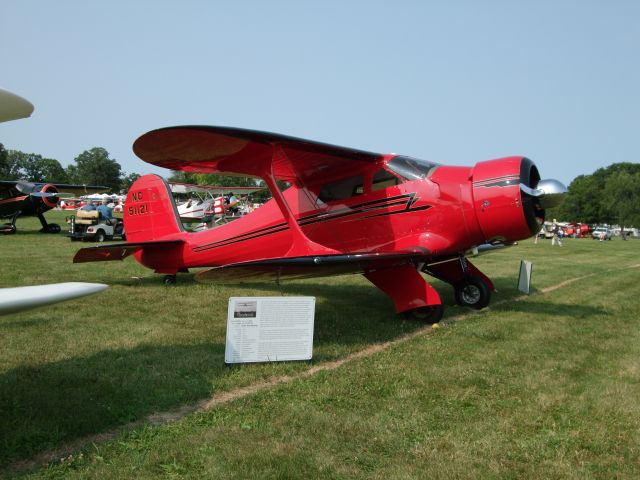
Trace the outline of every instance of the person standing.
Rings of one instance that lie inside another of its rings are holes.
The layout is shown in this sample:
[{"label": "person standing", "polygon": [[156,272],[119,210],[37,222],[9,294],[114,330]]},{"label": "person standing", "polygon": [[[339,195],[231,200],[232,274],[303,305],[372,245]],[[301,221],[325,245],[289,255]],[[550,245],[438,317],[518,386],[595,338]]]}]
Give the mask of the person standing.
[{"label": "person standing", "polygon": [[562,243],[559,232],[560,232],[560,228],[557,223],[554,222],[553,227],[552,246],[555,245],[563,246]]},{"label": "person standing", "polygon": [[238,206],[239,202],[237,198],[233,193],[234,192],[229,192],[229,194],[227,202],[227,208],[230,213],[234,216],[238,214]]}]

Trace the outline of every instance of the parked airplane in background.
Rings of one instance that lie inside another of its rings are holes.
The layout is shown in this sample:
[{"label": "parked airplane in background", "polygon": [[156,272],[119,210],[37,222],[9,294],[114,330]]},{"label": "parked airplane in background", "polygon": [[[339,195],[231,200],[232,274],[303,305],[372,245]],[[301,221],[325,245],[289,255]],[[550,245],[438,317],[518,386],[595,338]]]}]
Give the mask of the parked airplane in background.
[{"label": "parked airplane in background", "polygon": [[16,221],[19,216],[37,216],[42,226],[41,233],[58,233],[61,229],[59,225],[54,223],[49,224],[44,217],[45,212],[56,207],[60,199],[66,194],[74,196],[108,191],[110,187],[45,183],[38,183],[23,181],[0,181],[0,218],[9,218],[10,222],[0,226],[0,233],[11,234],[16,232]]},{"label": "parked airplane in background", "polygon": [[[0,180],[0,218],[10,218],[11,222],[0,226],[0,233],[7,234],[15,233],[16,229],[15,223],[18,216],[38,216],[43,228],[41,232],[56,233],[60,232],[60,226],[56,224],[48,224],[44,218],[43,213],[55,207],[59,199],[59,194],[66,192],[76,194],[104,192],[109,187],[42,183],[9,180],[5,181]],[[26,99],[0,88],[0,122],[30,117],[35,107]]]},{"label": "parked airplane in background", "polygon": [[[532,160],[518,156],[480,162],[472,167],[451,167],[400,155],[373,153],[270,133],[225,127],[187,126],[158,129],[143,135],[133,144],[134,151],[140,158],[152,164],[174,170],[262,177],[274,197],[254,212],[226,225],[196,233],[184,232],[168,184],[158,175],[146,175],[137,180],[128,191],[124,219],[128,242],[79,250],[73,262],[120,260],[132,254],[142,264],[165,276],[165,282],[174,283],[176,274],[193,268],[212,267],[195,275],[198,280],[225,283],[361,273],[394,301],[396,312],[429,322],[437,322],[444,312],[440,297],[419,272],[424,272],[453,285],[458,303],[479,309],[489,304],[493,283],[466,258],[466,253],[485,243],[508,244],[538,233],[548,207],[558,204],[567,189],[557,180],[542,180]],[[291,183],[283,192],[277,181]]]},{"label": "parked airplane in background", "polygon": [[244,187],[236,186],[230,187],[199,185],[170,182],[169,185],[174,196],[187,197],[187,199],[177,204],[178,214],[183,222],[202,222],[203,218],[214,213],[214,203],[217,198],[233,193],[237,195],[241,194],[246,195],[263,189],[265,187]]}]

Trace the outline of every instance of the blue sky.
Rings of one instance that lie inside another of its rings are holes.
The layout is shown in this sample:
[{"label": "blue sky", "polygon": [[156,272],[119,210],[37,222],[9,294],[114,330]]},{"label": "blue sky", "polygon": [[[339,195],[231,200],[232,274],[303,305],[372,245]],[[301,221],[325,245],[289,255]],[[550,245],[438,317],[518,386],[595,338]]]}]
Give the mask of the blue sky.
[{"label": "blue sky", "polygon": [[6,147],[58,159],[65,167],[82,151],[98,146],[106,148],[127,173],[168,173],[138,160],[130,148],[134,140],[146,131],[165,126],[187,124],[222,125],[270,131],[377,152],[396,152],[454,165],[472,165],[478,161],[510,155],[526,155],[535,161],[544,177],[554,177],[568,184],[576,176],[616,162],[638,162],[640,123],[640,1],[391,1],[235,1],[64,1],[4,0],[0,5],[0,85],[32,101],[36,108],[32,118],[0,125],[0,141]]}]

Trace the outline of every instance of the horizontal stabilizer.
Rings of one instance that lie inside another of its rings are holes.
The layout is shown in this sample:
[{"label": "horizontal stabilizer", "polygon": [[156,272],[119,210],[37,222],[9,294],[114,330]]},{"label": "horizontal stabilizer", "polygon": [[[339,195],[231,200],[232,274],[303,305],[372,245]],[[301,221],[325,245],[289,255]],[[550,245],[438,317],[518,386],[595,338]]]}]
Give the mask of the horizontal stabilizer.
[{"label": "horizontal stabilizer", "polygon": [[94,247],[83,248],[78,251],[74,257],[73,262],[78,263],[121,260],[140,250],[147,249],[152,250],[174,247],[183,243],[183,240],[172,240],[170,241],[155,241],[128,243],[111,244]]},{"label": "horizontal stabilizer", "polygon": [[277,281],[285,279],[297,279],[337,275],[363,273],[376,270],[395,267],[419,261],[424,253],[408,252],[402,253],[375,253],[308,256],[285,258],[277,258],[232,264],[203,271],[196,275],[196,280],[209,283],[246,283],[270,281]]}]

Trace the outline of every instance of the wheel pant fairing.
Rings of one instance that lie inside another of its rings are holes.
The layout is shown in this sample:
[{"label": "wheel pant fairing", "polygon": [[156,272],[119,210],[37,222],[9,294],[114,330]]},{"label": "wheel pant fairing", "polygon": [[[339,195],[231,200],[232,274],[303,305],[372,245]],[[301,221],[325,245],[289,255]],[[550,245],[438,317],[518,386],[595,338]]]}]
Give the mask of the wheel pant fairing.
[{"label": "wheel pant fairing", "polygon": [[400,313],[406,311],[422,307],[441,304],[440,296],[437,292],[422,276],[413,265],[406,265],[398,267],[383,269],[365,273],[364,276],[377,287],[390,297],[394,302],[396,313]]}]

